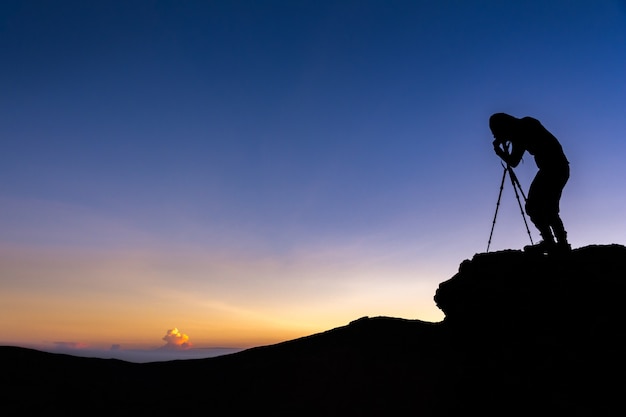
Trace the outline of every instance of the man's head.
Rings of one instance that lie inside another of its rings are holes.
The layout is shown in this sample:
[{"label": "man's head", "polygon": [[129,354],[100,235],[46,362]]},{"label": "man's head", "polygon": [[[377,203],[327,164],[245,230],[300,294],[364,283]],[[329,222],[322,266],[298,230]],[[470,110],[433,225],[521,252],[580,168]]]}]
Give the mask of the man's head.
[{"label": "man's head", "polygon": [[489,126],[495,139],[499,142],[503,143],[508,140],[510,140],[511,135],[514,130],[517,123],[518,119],[512,116],[505,113],[495,113],[490,117],[489,122]]}]

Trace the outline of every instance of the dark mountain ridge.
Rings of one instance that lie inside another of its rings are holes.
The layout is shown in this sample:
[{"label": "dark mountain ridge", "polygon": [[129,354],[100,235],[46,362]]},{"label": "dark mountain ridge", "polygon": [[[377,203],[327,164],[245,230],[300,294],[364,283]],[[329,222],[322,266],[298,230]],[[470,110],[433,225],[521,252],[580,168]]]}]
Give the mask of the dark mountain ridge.
[{"label": "dark mountain ridge", "polygon": [[626,287],[626,247],[619,245],[591,245],[557,257],[536,256],[513,250],[479,254],[461,263],[458,274],[440,284],[434,299],[445,315],[443,322],[433,323],[389,317],[362,318],[342,327],[299,339],[214,358],[139,364],[121,361],[77,357],[10,347],[0,347],[3,409],[10,415],[51,412],[73,415],[113,413],[117,415],[188,413],[243,415],[379,416],[384,415],[442,416],[555,414],[560,415],[626,415],[626,392],[623,330]]}]

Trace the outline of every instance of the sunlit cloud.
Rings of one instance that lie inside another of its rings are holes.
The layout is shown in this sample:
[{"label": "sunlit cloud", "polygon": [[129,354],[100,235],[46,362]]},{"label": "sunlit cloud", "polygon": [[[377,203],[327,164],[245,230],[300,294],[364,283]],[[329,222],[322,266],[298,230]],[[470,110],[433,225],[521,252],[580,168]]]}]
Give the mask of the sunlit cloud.
[{"label": "sunlit cloud", "polygon": [[166,349],[182,349],[180,350],[188,349],[193,345],[189,342],[189,338],[186,334],[179,332],[178,328],[168,329],[166,335],[162,338],[167,344],[161,348]]}]

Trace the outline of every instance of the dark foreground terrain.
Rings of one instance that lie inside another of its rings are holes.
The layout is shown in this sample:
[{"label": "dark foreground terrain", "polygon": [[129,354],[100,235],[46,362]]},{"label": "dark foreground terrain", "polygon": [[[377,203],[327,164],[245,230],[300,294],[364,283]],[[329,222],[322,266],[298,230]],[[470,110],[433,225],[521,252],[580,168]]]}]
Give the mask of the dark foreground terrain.
[{"label": "dark foreground terrain", "polygon": [[434,299],[447,317],[440,323],[382,317],[358,319],[346,326],[296,340],[209,359],[138,364],[114,360],[81,358],[12,347],[0,347],[1,415],[112,415],[337,416],[464,416],[499,415],[626,416],[626,365],[624,336],[626,283],[626,247],[620,245],[587,246],[560,257],[531,256],[517,250],[476,255],[462,263],[456,276],[440,284]]}]

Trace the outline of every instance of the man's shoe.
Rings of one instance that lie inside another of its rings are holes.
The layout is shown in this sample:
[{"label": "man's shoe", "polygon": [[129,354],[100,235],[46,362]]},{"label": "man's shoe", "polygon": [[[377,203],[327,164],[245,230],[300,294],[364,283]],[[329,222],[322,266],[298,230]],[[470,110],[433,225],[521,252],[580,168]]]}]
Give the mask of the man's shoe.
[{"label": "man's shoe", "polygon": [[533,245],[529,245],[524,247],[524,252],[539,254],[550,253],[554,251],[557,245],[554,241],[545,241],[545,240]]}]

